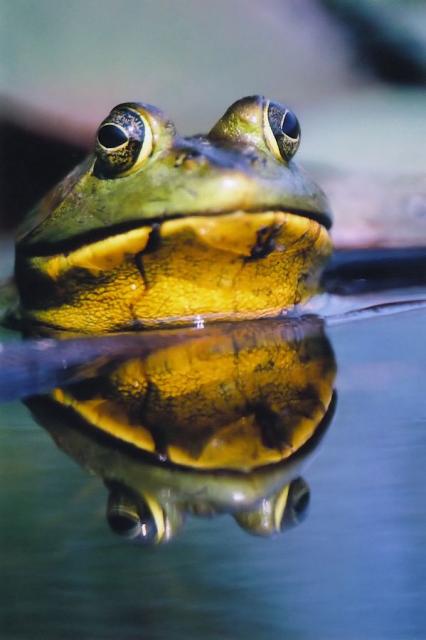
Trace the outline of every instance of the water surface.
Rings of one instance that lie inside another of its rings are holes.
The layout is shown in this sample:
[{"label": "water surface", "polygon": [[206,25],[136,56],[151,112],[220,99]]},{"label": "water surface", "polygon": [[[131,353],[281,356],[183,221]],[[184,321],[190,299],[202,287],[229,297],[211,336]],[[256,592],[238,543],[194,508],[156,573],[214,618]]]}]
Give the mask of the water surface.
[{"label": "water surface", "polygon": [[226,515],[209,520],[191,518],[175,541],[160,547],[135,546],[112,534],[104,518],[106,491],[100,480],[87,474],[55,446],[48,433],[35,424],[26,408],[17,402],[1,405],[0,494],[1,542],[0,629],[3,638],[152,638],[313,638],[422,638],[426,632],[426,520],[424,495],[426,483],[425,311],[420,311],[335,326],[328,330],[338,363],[336,415],[311,465],[302,473],[311,486],[310,514],[301,525],[272,539],[255,538],[244,532]]}]

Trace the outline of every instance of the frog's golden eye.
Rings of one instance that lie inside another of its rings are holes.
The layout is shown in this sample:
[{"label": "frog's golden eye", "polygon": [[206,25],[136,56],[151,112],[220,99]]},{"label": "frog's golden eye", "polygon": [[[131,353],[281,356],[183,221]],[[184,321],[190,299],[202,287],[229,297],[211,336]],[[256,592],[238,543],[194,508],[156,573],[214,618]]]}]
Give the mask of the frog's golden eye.
[{"label": "frog's golden eye", "polygon": [[150,154],[152,150],[152,133],[150,125],[145,117],[137,110],[124,104],[113,109],[109,115],[101,124],[97,132],[96,147],[96,160],[94,172],[98,177],[119,177],[127,175],[137,169]]},{"label": "frog's golden eye", "polygon": [[278,159],[290,160],[295,154],[299,146],[301,134],[299,123],[294,113],[286,107],[276,102],[268,101],[265,106],[264,115],[264,128],[266,141],[270,149]]}]

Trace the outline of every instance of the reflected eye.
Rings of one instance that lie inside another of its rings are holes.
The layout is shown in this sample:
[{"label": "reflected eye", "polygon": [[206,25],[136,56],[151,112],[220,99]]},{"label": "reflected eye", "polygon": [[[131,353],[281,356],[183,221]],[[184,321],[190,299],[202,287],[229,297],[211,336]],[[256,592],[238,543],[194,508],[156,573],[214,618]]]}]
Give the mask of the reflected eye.
[{"label": "reflected eye", "polygon": [[299,477],[294,480],[290,483],[286,506],[281,521],[281,531],[301,523],[307,516],[310,499],[310,490],[308,485],[303,478]]},{"label": "reflected eye", "polygon": [[270,149],[278,159],[290,160],[295,154],[299,146],[301,133],[299,123],[294,113],[286,107],[276,102],[267,102],[265,109],[265,116],[264,123],[266,140]]},{"label": "reflected eye", "polygon": [[154,517],[146,503],[139,499],[135,499],[132,494],[122,490],[116,489],[111,492],[108,500],[107,511],[107,521],[112,530],[119,535],[129,539],[148,544],[157,542],[158,530]]},{"label": "reflected eye", "polygon": [[142,114],[134,108],[124,104],[114,108],[109,115],[101,124],[98,130],[96,144],[96,160],[94,172],[97,177],[103,178],[124,176],[137,169],[150,154],[152,150],[152,132],[149,124]]}]

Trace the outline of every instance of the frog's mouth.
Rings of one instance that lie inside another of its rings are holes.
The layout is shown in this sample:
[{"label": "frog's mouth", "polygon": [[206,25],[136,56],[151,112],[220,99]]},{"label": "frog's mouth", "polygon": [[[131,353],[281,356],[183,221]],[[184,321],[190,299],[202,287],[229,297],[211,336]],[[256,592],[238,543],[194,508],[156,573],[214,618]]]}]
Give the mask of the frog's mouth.
[{"label": "frog's mouth", "polygon": [[84,231],[66,239],[52,240],[32,240],[32,232],[17,246],[19,253],[28,257],[38,256],[43,257],[65,254],[114,238],[118,238],[130,232],[142,229],[149,230],[153,237],[157,234],[159,228],[163,225],[175,220],[183,220],[189,218],[196,220],[225,218],[235,214],[240,214],[248,216],[262,214],[281,213],[291,217],[312,220],[328,231],[332,225],[332,218],[328,211],[317,211],[292,208],[276,207],[222,211],[215,212],[175,213],[147,219],[140,219],[136,217],[131,220]]}]

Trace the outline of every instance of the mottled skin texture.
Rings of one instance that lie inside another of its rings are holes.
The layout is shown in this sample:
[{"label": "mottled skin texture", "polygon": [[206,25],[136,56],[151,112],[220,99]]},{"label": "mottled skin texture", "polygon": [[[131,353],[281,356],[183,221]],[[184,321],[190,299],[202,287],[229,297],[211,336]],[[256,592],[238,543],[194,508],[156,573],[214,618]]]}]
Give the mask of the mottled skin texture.
[{"label": "mottled skin texture", "polygon": [[310,439],[324,416],[331,400],[335,370],[333,352],[320,327],[302,334],[303,326],[296,326],[290,337],[288,326],[282,326],[278,320],[275,324],[242,324],[221,334],[217,332],[192,339],[188,337],[180,344],[157,351],[145,358],[137,357],[104,372],[105,366],[88,384],[84,382],[53,392],[52,397],[59,404],[70,408],[90,425],[122,441],[149,452],[165,461],[201,469],[230,469],[247,471],[288,458]]},{"label": "mottled skin texture", "polygon": [[133,103],[129,106],[142,117],[151,137],[148,155],[121,174],[103,175],[99,150],[78,167],[32,212],[17,242],[16,277],[21,299],[22,314],[27,321],[61,329],[85,332],[102,332],[189,323],[199,316],[208,319],[235,319],[271,316],[306,299],[316,291],[320,269],[332,249],[327,231],[330,221],[327,200],[322,192],[293,161],[280,156],[265,118],[268,102],[264,97],[255,96],[235,102],[207,135],[184,139],[177,135],[172,124],[154,107]]}]

